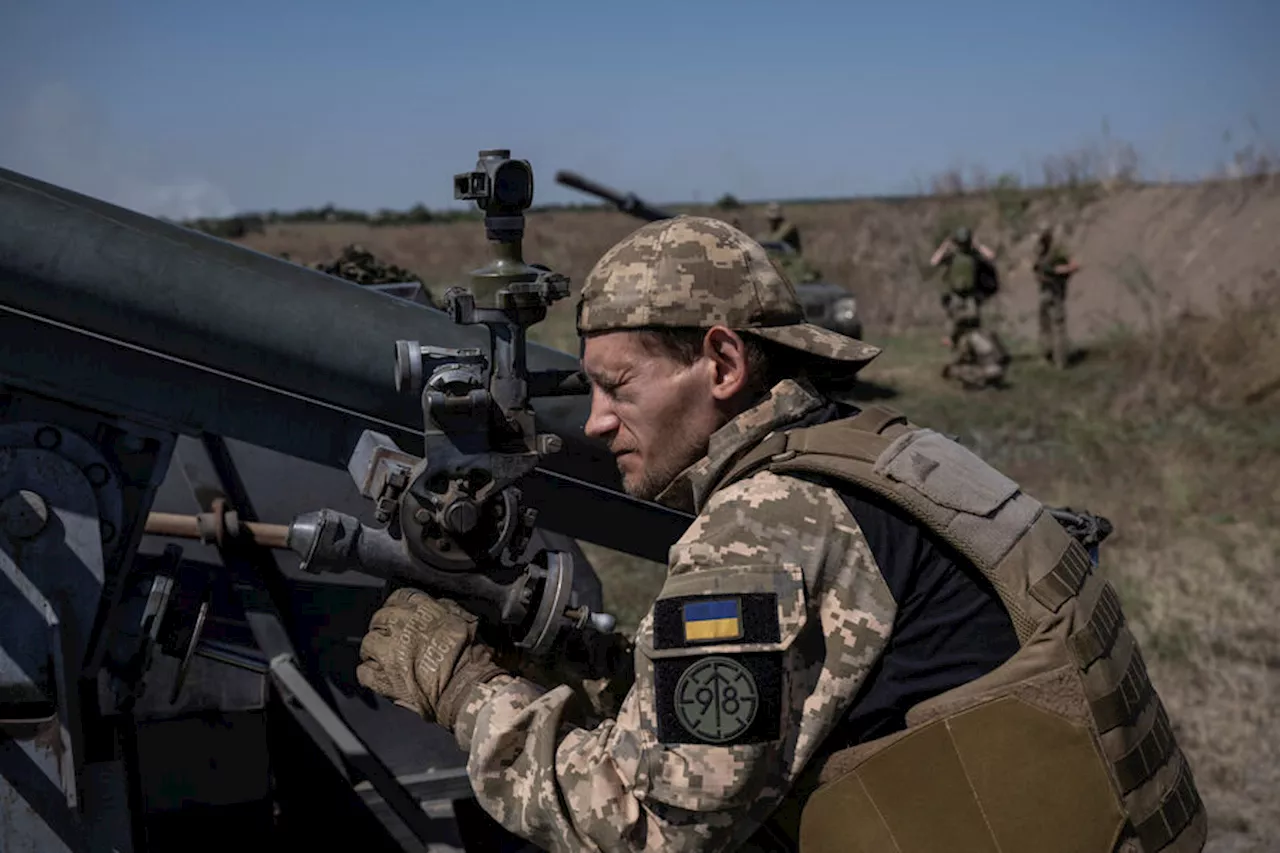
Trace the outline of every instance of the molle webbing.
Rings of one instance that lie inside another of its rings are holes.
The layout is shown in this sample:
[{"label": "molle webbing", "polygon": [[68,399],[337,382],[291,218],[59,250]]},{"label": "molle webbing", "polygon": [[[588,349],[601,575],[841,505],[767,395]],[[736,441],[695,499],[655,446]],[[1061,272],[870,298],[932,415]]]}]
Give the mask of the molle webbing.
[{"label": "molle webbing", "polygon": [[1132,834],[1141,842],[1143,852],[1201,850],[1207,830],[1204,808],[1185,757],[1178,746],[1168,715],[1148,676],[1138,645],[1125,622],[1119,599],[1113,587],[1095,571],[1086,558],[1066,556],[1030,590],[1032,596],[1055,612],[1072,602],[1073,629],[1067,637],[1067,646],[1082,675],[1084,691],[1105,758],[1111,763],[1115,780],[1129,810]]},{"label": "molle webbing", "polygon": [[[875,406],[849,418],[773,434],[742,457],[719,484],[719,488],[764,469],[780,475],[809,473],[849,483],[884,497],[917,519],[973,563],[994,586],[1010,615],[1023,648],[1033,636],[1055,635],[1075,667],[1098,741],[1128,815],[1128,838],[1138,840],[1142,852],[1200,850],[1207,821],[1191,772],[1177,744],[1166,711],[1153,688],[1113,587],[1097,572],[1083,546],[1013,482],[962,447],[930,430],[917,428],[892,409]],[[1004,666],[986,676],[923,704],[964,696],[999,676]]]},{"label": "molle webbing", "polygon": [[1087,674],[1086,692],[1095,697],[1090,699],[1091,712],[1100,732],[1105,732],[1122,725],[1131,725],[1146,705],[1154,690],[1147,674],[1145,663],[1130,633],[1126,632],[1118,639],[1112,657],[1114,668],[1124,673],[1119,682],[1113,684],[1108,678],[1095,681]]},{"label": "molle webbing", "polygon": [[[1141,842],[1144,853],[1196,851],[1202,850],[1207,834],[1207,819],[1203,804],[1185,759],[1179,763],[1177,780],[1171,787],[1156,811],[1149,816],[1137,822],[1133,832]],[[1175,848],[1171,848],[1175,841],[1179,842]]]},{"label": "molle webbing", "polygon": [[1085,578],[1093,568],[1087,554],[1074,549],[1068,549],[1063,558],[1052,570],[1030,587],[1029,591],[1044,607],[1055,612],[1078,591]]}]

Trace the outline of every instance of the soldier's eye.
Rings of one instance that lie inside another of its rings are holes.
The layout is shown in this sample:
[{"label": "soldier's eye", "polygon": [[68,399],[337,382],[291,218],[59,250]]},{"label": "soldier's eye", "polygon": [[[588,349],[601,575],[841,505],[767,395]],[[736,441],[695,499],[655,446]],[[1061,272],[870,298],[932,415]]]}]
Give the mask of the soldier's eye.
[{"label": "soldier's eye", "polygon": [[595,380],[600,388],[607,393],[612,393],[622,386],[623,382],[616,378],[612,377],[600,377]]}]

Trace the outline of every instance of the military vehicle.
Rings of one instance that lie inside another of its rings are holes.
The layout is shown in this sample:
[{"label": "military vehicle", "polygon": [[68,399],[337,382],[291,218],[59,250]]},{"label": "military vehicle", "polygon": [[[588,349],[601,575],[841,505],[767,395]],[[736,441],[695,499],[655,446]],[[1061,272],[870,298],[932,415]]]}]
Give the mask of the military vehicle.
[{"label": "military vehicle", "polygon": [[[533,178],[504,152],[483,152],[476,169],[460,176],[454,193],[494,207],[485,224],[496,256],[449,300],[450,314],[0,168],[0,848],[6,850],[154,852],[278,844],[281,849],[329,849],[338,837],[372,851],[526,850],[476,806],[465,772],[465,758],[447,733],[360,687],[354,678],[359,642],[391,583],[450,584],[520,648],[543,654],[583,632],[609,630],[599,585],[575,540],[662,561],[690,517],[624,495],[612,456],[582,433],[589,401],[574,391],[575,356],[524,342],[524,329],[568,283],[521,261],[519,239]],[[397,491],[423,502],[417,549],[388,538],[388,517],[398,515]],[[468,458],[458,447],[476,438],[476,414],[500,410],[512,428]],[[469,522],[500,557],[467,562]],[[446,496],[424,493],[421,475],[459,473]],[[526,182],[504,201],[508,162]]]},{"label": "military vehicle", "polygon": [[[830,282],[800,280],[793,282],[797,295],[804,308],[807,319],[813,323],[854,338],[862,338],[863,324],[858,312],[856,297],[845,288]],[[654,221],[673,218],[675,214],[653,207],[632,193],[622,193],[568,170],[561,170],[556,173],[556,181],[563,185],[607,201],[624,213],[646,221]],[[779,241],[761,241],[761,245],[785,267],[795,255],[793,247]]]}]

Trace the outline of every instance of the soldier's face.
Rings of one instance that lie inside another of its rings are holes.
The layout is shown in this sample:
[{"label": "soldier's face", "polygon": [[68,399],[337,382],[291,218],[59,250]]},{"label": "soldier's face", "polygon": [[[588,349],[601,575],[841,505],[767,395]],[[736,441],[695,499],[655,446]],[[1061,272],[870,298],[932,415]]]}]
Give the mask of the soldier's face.
[{"label": "soldier's face", "polygon": [[725,421],[712,389],[717,381],[715,364],[709,359],[699,359],[689,366],[651,350],[637,332],[619,331],[587,337],[581,363],[592,384],[591,412],[585,427],[586,434],[607,443],[614,456],[627,493],[649,501],[658,495],[679,473],[705,454],[710,435]]}]

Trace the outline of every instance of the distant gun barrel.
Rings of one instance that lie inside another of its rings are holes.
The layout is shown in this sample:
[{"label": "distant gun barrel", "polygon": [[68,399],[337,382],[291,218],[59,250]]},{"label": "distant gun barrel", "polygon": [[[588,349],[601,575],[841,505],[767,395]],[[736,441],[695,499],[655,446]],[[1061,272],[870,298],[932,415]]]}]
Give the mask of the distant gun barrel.
[{"label": "distant gun barrel", "polygon": [[597,197],[609,202],[622,212],[650,222],[674,218],[675,214],[651,206],[632,193],[621,193],[611,188],[585,178],[573,171],[561,170],[556,173],[556,181],[560,184]]},{"label": "distant gun barrel", "polygon": [[[245,247],[107,203],[0,168],[0,402],[6,384],[131,417],[183,434],[224,436],[342,470],[365,429],[390,435],[409,453],[422,449],[421,400],[397,390],[393,366],[396,340],[414,340],[441,347],[484,347],[488,335],[482,327],[456,325],[444,312],[404,301]],[[539,527],[661,561],[691,518],[623,495],[612,454],[582,433],[590,401],[583,397],[561,396],[534,400],[539,430],[559,435],[564,446],[521,484],[530,503],[539,509]],[[579,362],[569,354],[529,344],[529,369],[574,372]],[[618,516],[589,511],[606,503],[622,512]]]}]

